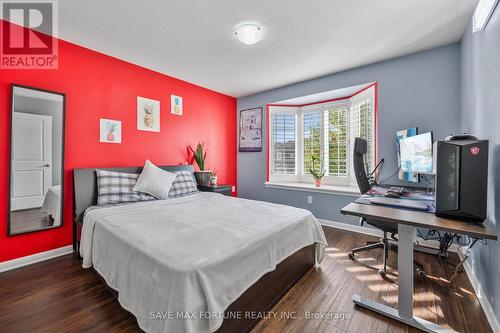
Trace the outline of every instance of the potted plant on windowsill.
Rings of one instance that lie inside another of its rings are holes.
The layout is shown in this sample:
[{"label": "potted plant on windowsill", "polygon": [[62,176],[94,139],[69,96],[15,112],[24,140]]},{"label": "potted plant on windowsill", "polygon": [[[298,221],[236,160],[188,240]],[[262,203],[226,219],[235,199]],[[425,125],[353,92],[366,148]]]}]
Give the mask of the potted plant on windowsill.
[{"label": "potted plant on windowsill", "polygon": [[204,144],[200,143],[199,142],[195,150],[190,145],[189,148],[193,154],[194,159],[200,170],[194,172],[195,177],[198,184],[204,186],[208,186],[210,181],[210,177],[212,176],[212,171],[208,170],[205,170],[206,151],[204,151]]},{"label": "potted plant on windowsill", "polygon": [[[323,162],[317,157],[312,155],[312,159],[311,164],[308,170],[308,171],[314,179],[315,185],[316,187],[320,187],[321,185],[322,180],[326,172],[326,171],[323,166]],[[319,169],[316,168],[315,163],[316,161],[320,161],[320,164]]]}]

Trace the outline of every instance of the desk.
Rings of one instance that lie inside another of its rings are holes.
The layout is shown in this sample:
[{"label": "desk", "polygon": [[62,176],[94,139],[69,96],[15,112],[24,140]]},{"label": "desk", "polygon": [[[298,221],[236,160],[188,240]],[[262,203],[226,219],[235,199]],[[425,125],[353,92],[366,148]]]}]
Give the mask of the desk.
[{"label": "desk", "polygon": [[497,240],[496,234],[490,229],[481,225],[439,217],[433,214],[386,206],[362,204],[352,202],[340,210],[342,214],[377,220],[398,225],[398,309],[364,298],[358,295],[353,295],[353,303],[417,328],[426,332],[455,332],[439,325],[417,317],[413,316],[413,291],[414,287],[413,274],[413,236],[415,228],[419,227],[450,232],[482,239]]}]

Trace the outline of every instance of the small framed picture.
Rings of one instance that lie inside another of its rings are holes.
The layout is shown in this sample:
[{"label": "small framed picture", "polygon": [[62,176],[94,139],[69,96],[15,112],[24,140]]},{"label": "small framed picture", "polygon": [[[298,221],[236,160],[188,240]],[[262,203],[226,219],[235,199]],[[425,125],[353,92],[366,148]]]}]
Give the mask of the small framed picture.
[{"label": "small framed picture", "polygon": [[137,97],[137,129],[140,130],[145,131],[160,132],[160,103],[159,101],[142,97]]},{"label": "small framed picture", "polygon": [[171,114],[180,115],[184,114],[183,113],[183,104],[182,97],[174,95],[171,95]]},{"label": "small framed picture", "polygon": [[240,111],[240,120],[239,143],[239,152],[258,152],[262,151],[262,106],[261,107],[243,110]]},{"label": "small framed picture", "polygon": [[105,143],[114,143],[121,144],[121,121],[116,120],[104,119],[100,118],[100,142]]}]

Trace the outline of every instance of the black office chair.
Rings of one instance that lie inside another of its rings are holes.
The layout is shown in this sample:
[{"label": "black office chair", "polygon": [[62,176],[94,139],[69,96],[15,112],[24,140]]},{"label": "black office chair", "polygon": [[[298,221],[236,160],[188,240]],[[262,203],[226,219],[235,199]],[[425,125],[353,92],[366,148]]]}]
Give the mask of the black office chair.
[{"label": "black office chair", "polygon": [[[397,253],[397,245],[393,244],[389,242],[388,234],[390,234],[392,240],[398,241],[394,234],[397,234],[398,230],[397,224],[363,218],[360,222],[361,226],[366,223],[378,229],[382,230],[383,234],[382,240],[378,242],[369,242],[364,246],[352,249],[348,256],[354,260],[354,253],[366,251],[373,249],[380,248],[384,250],[383,261],[383,269],[379,269],[379,273],[383,278],[386,274],[387,260],[389,249]],[[354,170],[358,186],[362,195],[371,189],[365,166],[365,156],[367,152],[367,141],[361,138],[357,137],[355,139],[353,153],[353,162]],[[419,276],[426,276],[422,265],[415,261],[414,263],[417,268],[417,272]]]}]

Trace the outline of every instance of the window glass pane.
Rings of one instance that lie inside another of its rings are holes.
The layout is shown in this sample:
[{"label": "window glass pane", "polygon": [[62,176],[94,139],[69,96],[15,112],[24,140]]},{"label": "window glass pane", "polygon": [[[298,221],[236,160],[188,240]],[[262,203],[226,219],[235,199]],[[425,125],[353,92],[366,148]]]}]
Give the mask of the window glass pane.
[{"label": "window glass pane", "polygon": [[272,135],[271,139],[273,147],[272,146],[273,157],[273,166],[272,173],[275,175],[294,175],[296,172],[295,158],[296,154],[295,150],[296,136],[296,117],[292,114],[274,114],[272,117]]},{"label": "window glass pane", "polygon": [[328,172],[329,176],[347,176],[348,155],[347,146],[347,121],[348,111],[346,107],[342,107],[329,110],[328,113]]},{"label": "window glass pane", "polygon": [[[314,155],[318,159],[322,159],[321,152],[321,112],[316,112],[314,113],[310,113],[304,114],[303,119],[303,128],[304,140],[303,144],[304,148],[304,174],[309,174],[308,171],[312,164],[312,159]],[[317,164],[315,168],[320,168]]]}]

